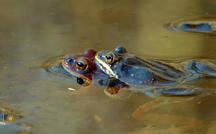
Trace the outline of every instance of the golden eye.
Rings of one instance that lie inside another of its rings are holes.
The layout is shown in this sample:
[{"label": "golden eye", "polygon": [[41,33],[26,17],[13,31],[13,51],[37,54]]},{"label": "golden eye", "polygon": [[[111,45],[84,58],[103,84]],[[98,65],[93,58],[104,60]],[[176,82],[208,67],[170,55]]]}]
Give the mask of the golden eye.
[{"label": "golden eye", "polygon": [[105,62],[109,64],[115,63],[114,62],[114,58],[113,54],[107,54],[105,57]]},{"label": "golden eye", "polygon": [[81,60],[77,60],[75,67],[79,70],[85,70],[87,67],[87,62],[83,59],[79,59]]}]

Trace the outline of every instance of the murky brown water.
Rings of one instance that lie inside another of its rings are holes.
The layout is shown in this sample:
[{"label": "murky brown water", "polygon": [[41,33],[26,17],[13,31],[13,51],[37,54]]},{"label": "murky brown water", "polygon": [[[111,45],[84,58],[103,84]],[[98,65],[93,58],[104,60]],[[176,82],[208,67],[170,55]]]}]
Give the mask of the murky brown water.
[{"label": "murky brown water", "polygon": [[[142,94],[133,94],[127,99],[112,98],[105,95],[103,91],[104,87],[93,85],[87,88],[83,88],[72,82],[63,78],[51,76],[42,70],[37,68],[42,62],[50,58],[60,55],[83,52],[87,48],[94,48],[98,50],[107,49],[111,49],[120,44],[125,46],[130,52],[142,57],[156,57],[168,59],[174,58],[195,57],[209,57],[216,58],[216,37],[204,34],[181,32],[172,32],[164,28],[164,24],[180,19],[199,16],[211,16],[216,14],[215,1],[205,0],[183,0],[179,1],[167,0],[137,0],[133,1],[127,0],[121,0],[117,1],[111,0],[87,0],[83,1],[67,0],[39,0],[35,1],[21,0],[0,0],[0,16],[1,20],[0,25],[0,75],[0,98],[1,104],[18,110],[22,112],[23,118],[15,120],[13,123],[6,125],[0,125],[0,133],[9,134],[23,133],[46,134],[153,134],[214,134],[216,130],[216,95],[212,94],[208,96],[188,101],[181,101],[195,97],[178,98],[172,97],[163,97],[159,100],[146,105],[144,104],[153,101],[158,98],[151,98]],[[215,88],[215,79],[206,79],[199,81],[201,86]],[[80,92],[76,93],[68,91],[68,88],[77,88]],[[161,103],[160,105],[153,107],[156,103]]]}]

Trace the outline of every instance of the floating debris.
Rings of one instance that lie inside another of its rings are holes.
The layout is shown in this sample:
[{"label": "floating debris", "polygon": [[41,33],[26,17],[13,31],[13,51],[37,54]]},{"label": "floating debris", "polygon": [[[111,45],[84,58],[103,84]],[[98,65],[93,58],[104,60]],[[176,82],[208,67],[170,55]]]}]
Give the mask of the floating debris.
[{"label": "floating debris", "polygon": [[170,23],[167,25],[166,25],[168,29],[168,30],[175,31],[185,31],[192,32],[209,33],[215,33],[216,31],[216,17],[202,17],[204,18],[199,18],[188,20],[182,20]]},{"label": "floating debris", "polygon": [[101,122],[102,120],[102,119],[99,115],[95,114],[93,117],[96,122]]},{"label": "floating debris", "polygon": [[73,92],[78,90],[73,88],[68,88],[68,90]]}]

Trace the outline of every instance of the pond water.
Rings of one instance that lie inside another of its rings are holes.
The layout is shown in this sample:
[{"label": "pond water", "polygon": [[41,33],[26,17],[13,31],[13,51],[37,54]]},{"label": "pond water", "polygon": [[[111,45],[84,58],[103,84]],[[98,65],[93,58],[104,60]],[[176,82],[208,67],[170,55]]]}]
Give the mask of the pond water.
[{"label": "pond water", "polygon": [[[48,73],[39,67],[44,61],[51,58],[69,53],[81,53],[87,48],[93,48],[97,50],[112,49],[120,44],[124,46],[131,52],[142,58],[149,57],[164,59],[169,59],[195,57],[205,57],[216,58],[216,36],[203,33],[194,33],[178,31],[170,31],[165,28],[164,25],[175,21],[194,17],[207,16],[214,16],[216,13],[215,5],[216,1],[204,0],[183,0],[179,1],[167,0],[136,0],[132,1],[128,0],[121,0],[117,1],[111,0],[87,0],[83,1],[67,0],[39,0],[35,1],[19,0],[0,0],[0,16],[1,20],[0,25],[0,54],[1,58],[0,63],[0,109],[8,110],[15,109],[20,112],[23,118],[17,118],[12,122],[0,125],[0,133],[11,134],[111,134],[214,134],[216,130],[216,94],[207,90],[203,96],[175,97],[162,97],[152,98],[140,93],[125,93],[121,95],[113,97],[107,96],[104,92],[104,87],[97,85],[92,85],[89,87],[81,87],[77,85],[75,80],[57,76]],[[216,79],[210,78],[207,78],[196,81],[201,87],[213,89],[216,88]],[[71,88],[78,89],[77,93],[67,90]]]}]

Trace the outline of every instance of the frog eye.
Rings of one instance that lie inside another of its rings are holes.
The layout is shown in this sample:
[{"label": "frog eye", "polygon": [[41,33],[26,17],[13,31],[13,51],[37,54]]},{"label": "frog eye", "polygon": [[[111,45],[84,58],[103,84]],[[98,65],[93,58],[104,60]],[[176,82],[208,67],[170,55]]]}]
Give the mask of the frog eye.
[{"label": "frog eye", "polygon": [[115,59],[114,61],[114,55],[112,54],[107,54],[105,57],[105,62],[109,64],[110,64],[114,63]]},{"label": "frog eye", "polygon": [[83,59],[79,59],[81,60],[77,60],[75,67],[79,70],[85,70],[87,67],[87,62]]}]

